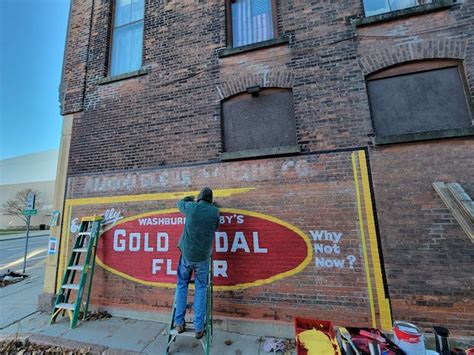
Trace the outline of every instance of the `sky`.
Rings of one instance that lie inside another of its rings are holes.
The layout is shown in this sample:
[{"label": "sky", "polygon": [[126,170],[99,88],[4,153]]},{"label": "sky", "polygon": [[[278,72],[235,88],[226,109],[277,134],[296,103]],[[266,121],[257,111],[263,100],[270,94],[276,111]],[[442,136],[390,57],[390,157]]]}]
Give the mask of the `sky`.
[{"label": "sky", "polygon": [[53,149],[59,147],[62,119],[60,113],[58,95],[70,0],[0,0],[0,160],[22,155]]}]

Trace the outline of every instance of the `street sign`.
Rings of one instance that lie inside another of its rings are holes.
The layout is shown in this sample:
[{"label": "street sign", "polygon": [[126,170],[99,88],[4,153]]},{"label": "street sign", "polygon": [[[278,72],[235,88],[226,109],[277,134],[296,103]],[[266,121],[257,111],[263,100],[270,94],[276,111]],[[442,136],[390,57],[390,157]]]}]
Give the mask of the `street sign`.
[{"label": "street sign", "polygon": [[61,212],[57,210],[53,210],[55,211],[52,211],[50,223],[50,227],[54,227],[58,225],[58,221],[60,213]]},{"label": "street sign", "polygon": [[26,235],[25,248],[23,266],[23,274],[25,274],[26,268],[27,256],[28,246],[29,236],[30,224],[31,216],[37,214],[37,210],[35,208],[34,210],[35,204],[35,197],[36,197],[34,192],[30,191],[28,194],[26,202],[25,210],[22,211],[23,215],[27,216],[26,225]]},{"label": "street sign", "polygon": [[37,215],[38,211],[35,209],[27,209],[22,211],[23,215],[28,216]]},{"label": "street sign", "polygon": [[26,206],[25,210],[33,210],[35,206],[35,193],[33,192],[29,192],[27,197]]}]

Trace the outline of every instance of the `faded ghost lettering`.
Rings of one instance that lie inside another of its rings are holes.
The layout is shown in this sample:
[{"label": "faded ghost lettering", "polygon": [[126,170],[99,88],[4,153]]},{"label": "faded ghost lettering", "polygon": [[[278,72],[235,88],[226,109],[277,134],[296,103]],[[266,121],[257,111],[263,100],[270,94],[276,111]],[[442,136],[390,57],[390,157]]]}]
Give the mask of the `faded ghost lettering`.
[{"label": "faded ghost lettering", "polygon": [[313,244],[315,255],[315,265],[319,268],[337,268],[341,269],[345,267],[352,269],[354,269],[354,265],[356,261],[356,257],[353,255],[349,255],[341,258],[341,249],[338,243],[342,240],[343,233],[339,232],[333,232],[325,230],[311,230],[310,233],[315,243]]}]

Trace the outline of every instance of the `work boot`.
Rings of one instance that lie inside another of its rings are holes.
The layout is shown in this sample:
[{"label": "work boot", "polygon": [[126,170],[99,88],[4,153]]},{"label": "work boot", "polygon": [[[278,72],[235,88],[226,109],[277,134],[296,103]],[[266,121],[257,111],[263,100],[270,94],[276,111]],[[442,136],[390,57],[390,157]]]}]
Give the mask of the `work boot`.
[{"label": "work boot", "polygon": [[175,327],[176,331],[180,334],[184,332],[185,330],[185,324],[180,324],[182,325],[176,325]]},{"label": "work boot", "polygon": [[204,330],[197,332],[195,332],[195,338],[197,339],[201,339],[204,335]]}]

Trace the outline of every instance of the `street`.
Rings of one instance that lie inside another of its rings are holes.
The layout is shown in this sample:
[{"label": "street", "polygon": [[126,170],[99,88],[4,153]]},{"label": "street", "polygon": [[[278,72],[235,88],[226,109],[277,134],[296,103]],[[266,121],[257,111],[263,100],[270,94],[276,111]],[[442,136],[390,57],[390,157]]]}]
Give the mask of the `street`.
[{"label": "street", "polygon": [[[21,272],[23,268],[23,262],[26,238],[21,234],[17,234],[18,237],[13,239],[3,239],[8,236],[3,236],[0,240],[0,274],[6,273],[8,269]],[[49,236],[48,231],[42,231],[40,232],[32,232],[37,235],[30,236],[28,246],[27,268],[26,273],[28,274],[31,270],[43,267],[45,259],[47,255],[48,240]]]}]

